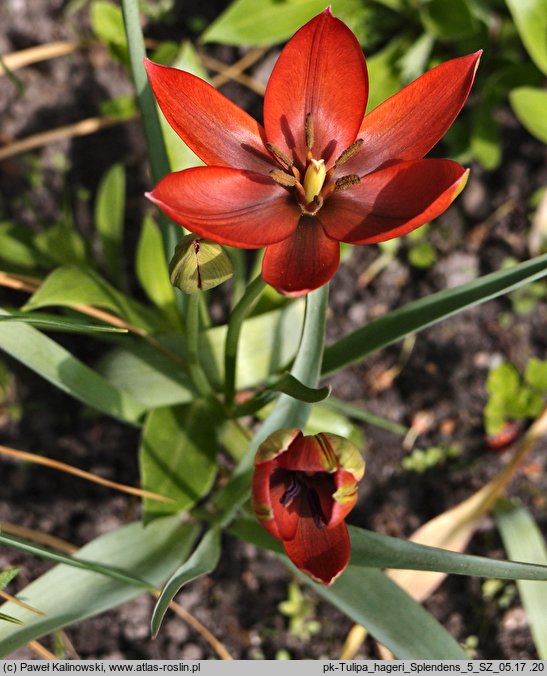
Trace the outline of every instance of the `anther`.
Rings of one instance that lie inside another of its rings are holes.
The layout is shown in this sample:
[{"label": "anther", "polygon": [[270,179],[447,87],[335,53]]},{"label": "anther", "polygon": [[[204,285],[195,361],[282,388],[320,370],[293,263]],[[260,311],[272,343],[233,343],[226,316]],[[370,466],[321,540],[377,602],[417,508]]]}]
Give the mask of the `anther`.
[{"label": "anther", "polygon": [[290,168],[293,166],[293,162],[285,153],[275,146],[269,142],[265,142],[265,146],[276,158],[279,161],[288,168]]},{"label": "anther", "polygon": [[350,175],[344,176],[338,179],[335,183],[335,190],[338,191],[346,190],[352,186],[358,184],[360,181],[360,176],[353,174],[355,175]]},{"label": "anther", "polygon": [[285,507],[289,505],[295,497],[299,494],[301,490],[301,486],[297,479],[291,475],[289,484],[287,488],[284,492],[279,501],[281,505]]},{"label": "anther", "polygon": [[355,155],[359,152],[363,144],[363,139],[358,139],[345,150],[341,154],[335,162],[335,166],[338,167],[345,163]]},{"label": "anther", "polygon": [[308,488],[307,497],[308,503],[315,526],[319,529],[323,528],[327,522],[322,510],[320,500],[317,491],[313,488]]},{"label": "anther", "polygon": [[305,124],[305,131],[306,143],[307,149],[311,151],[314,145],[314,120],[313,115],[311,112],[307,114]]},{"label": "anther", "polygon": [[274,169],[269,172],[270,177],[277,183],[285,187],[294,187],[296,183],[296,178],[292,175],[286,173],[280,169]]},{"label": "anther", "polygon": [[315,195],[312,201],[306,205],[305,210],[305,214],[311,216],[315,216],[322,207],[324,202],[323,198],[319,195]]}]

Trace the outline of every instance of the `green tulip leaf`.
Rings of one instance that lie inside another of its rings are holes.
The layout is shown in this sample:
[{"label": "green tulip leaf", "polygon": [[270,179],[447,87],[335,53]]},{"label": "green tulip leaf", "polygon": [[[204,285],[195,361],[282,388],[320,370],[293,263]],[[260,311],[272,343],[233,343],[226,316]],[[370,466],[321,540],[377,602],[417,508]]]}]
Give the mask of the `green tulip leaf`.
[{"label": "green tulip leaf", "polygon": [[[526,560],[541,565],[542,569],[547,569],[547,550],[544,536],[528,510],[517,503],[503,500],[498,503],[494,512],[494,517],[508,555],[513,558]],[[547,582],[532,582],[520,575],[517,585],[528,620],[539,658],[547,660]]]},{"label": "green tulip leaf", "polygon": [[122,15],[119,7],[112,3],[105,0],[93,0],[90,11],[91,26],[95,34],[100,41],[108,45],[113,44],[121,46],[127,46]]},{"label": "green tulip leaf", "polygon": [[13,617],[0,612],[0,621],[3,621],[11,623],[18,625],[22,625],[25,623]]},{"label": "green tulip leaf", "polygon": [[23,310],[33,310],[50,306],[72,306],[80,304],[85,304],[104,309],[117,315],[135,326],[148,330],[166,327],[159,316],[150,310],[124,295],[109,284],[96,272],[90,268],[69,265],[58,268],[50,274],[25,305]]},{"label": "green tulip leaf", "polygon": [[62,221],[52,226],[34,236],[34,246],[40,253],[42,258],[41,264],[47,263],[48,267],[52,262],[58,265],[83,265],[86,263],[87,255],[85,242],[71,222]]},{"label": "green tulip leaf", "polygon": [[0,316],[0,322],[11,322],[16,321],[25,323],[42,329],[55,331],[79,333],[127,333],[126,329],[119,328],[106,325],[90,324],[84,321],[80,318],[70,317],[71,318],[41,313],[35,313],[16,311],[11,311],[9,315],[4,315]]},{"label": "green tulip leaf", "polygon": [[326,386],[319,388],[309,388],[292,375],[290,373],[286,373],[275,383],[269,387],[274,391],[283,393],[302,402],[311,403],[317,403],[322,401],[329,397],[331,390],[330,386]]},{"label": "green tulip leaf", "polygon": [[107,566],[91,561],[69,556],[10,535],[4,535],[0,532],[0,544],[12,549],[39,557],[40,558],[57,563],[61,563],[71,567],[89,571],[105,576],[120,582],[145,589],[150,589],[151,587],[148,583],[125,572],[114,566]]},{"label": "green tulip leaf", "polygon": [[369,355],[400,340],[407,335],[421,330],[462,311],[530,283],[547,275],[547,253],[511,267],[486,275],[466,284],[441,291],[406,305],[370,322],[365,326],[354,331],[326,348],[322,369],[323,375],[334,372],[351,364],[359,362]]},{"label": "green tulip leaf", "polygon": [[[0,657],[5,657],[30,641],[51,633],[71,624],[96,615],[132,599],[143,593],[143,589],[127,582],[115,580],[90,570],[79,569],[63,564],[56,566],[26,587],[20,595],[25,602],[43,612],[43,617],[9,602],[0,607],[0,611],[24,622],[24,626],[7,625],[0,627]],[[73,558],[85,561],[93,561],[106,567],[115,567],[131,571],[131,575],[145,581],[149,585],[155,587],[161,584],[186,557],[197,536],[197,527],[181,524],[177,516],[155,521],[145,528],[140,522],[126,525],[99,537],[82,548]]]},{"label": "green tulip leaf", "polygon": [[539,69],[547,76],[547,0],[506,0],[506,3],[511,13],[520,36],[530,56]]},{"label": "green tulip leaf", "polygon": [[308,577],[298,573],[316,592],[344,613],[355,622],[365,627],[376,639],[390,650],[398,659],[410,659],[431,660],[466,659],[467,655],[452,636],[441,626],[435,618],[381,571],[373,568],[358,568],[350,565],[338,580],[329,588],[312,582]]},{"label": "green tulip leaf", "polygon": [[161,233],[155,221],[150,214],[146,214],[143,220],[137,248],[135,265],[137,277],[141,286],[150,300],[163,311],[175,328],[181,328],[180,316],[175,301],[175,294],[169,280],[168,267],[164,251]]},{"label": "green tulip leaf", "polygon": [[531,87],[518,87],[510,92],[509,97],[510,103],[516,116],[527,130],[533,135],[543,142],[547,144],[547,91],[542,89]]},{"label": "green tulip leaf", "polygon": [[120,283],[122,266],[122,243],[125,207],[125,188],[126,184],[124,167],[120,164],[114,164],[104,175],[99,185],[95,205],[95,225],[101,241],[103,255],[109,271],[116,282]]},{"label": "green tulip leaf", "polygon": [[[377,533],[348,525],[351,541],[351,565],[355,568],[389,568],[443,572],[449,574],[464,575],[516,580],[520,579],[542,581],[547,580],[547,565],[536,565],[536,562],[524,563],[517,561],[504,561],[471,555],[462,554],[439,548],[423,545]],[[282,545],[263,528],[254,518],[238,518],[231,525],[228,531],[239,538],[265,549],[282,552]]]},{"label": "green tulip leaf", "polygon": [[[365,626],[372,635],[401,659],[463,659],[465,654],[454,640],[431,615],[379,570],[367,567],[357,567],[352,563],[331,587],[316,584],[300,572],[282,555],[283,562],[321,595],[358,624]],[[230,531],[240,538],[264,548],[271,549],[279,553],[284,552],[281,543],[270,535],[255,520],[241,519],[232,523]]]},{"label": "green tulip leaf", "polygon": [[0,260],[18,268],[28,269],[31,270],[40,266],[43,262],[39,254],[35,249],[32,236],[28,229],[22,226],[9,222],[0,222]]},{"label": "green tulip leaf", "polygon": [[[216,42],[224,44],[240,46],[242,44],[252,46],[275,44],[287,40],[303,25],[326,8],[324,0],[291,0],[291,2],[279,2],[279,0],[262,0],[258,3],[254,0],[235,0],[221,16],[207,28],[201,37],[202,42]],[[343,20],[344,14],[353,11],[358,4],[355,0],[332,0],[331,5],[333,13]]]},{"label": "green tulip leaf", "polygon": [[[33,327],[21,322],[0,322],[0,348],[10,355],[66,393],[92,408],[129,423],[136,424],[145,411],[145,407],[123,391],[113,386],[97,373],[77,359],[64,348]],[[10,314],[0,308],[0,317]]]},{"label": "green tulip leaf", "polygon": [[[106,379],[116,387],[125,391],[149,409],[189,402],[195,394],[186,371],[179,365],[173,363],[160,352],[141,342],[125,340],[127,347],[115,349],[103,359],[100,368]],[[243,323],[238,344],[237,379],[238,387],[243,389],[255,386],[267,380],[272,373],[278,372],[294,358],[298,345],[304,310],[304,301],[296,301],[282,308],[250,318]],[[224,378],[224,356],[227,325],[210,328],[203,332],[200,347],[201,362],[211,381],[220,389]],[[162,337],[162,343],[176,354],[185,357],[185,342],[183,337],[174,335]]]},{"label": "green tulip leaf", "polygon": [[450,40],[466,38],[474,34],[479,29],[479,24],[466,0],[450,0],[450,3],[445,0],[432,0],[424,5],[424,10],[422,17],[424,25],[429,32],[440,39]]},{"label": "green tulip leaf", "polygon": [[185,563],[178,568],[164,586],[153,611],[151,622],[151,636],[156,637],[160,629],[163,618],[172,600],[183,586],[196,579],[213,571],[216,567],[220,558],[221,550],[221,539],[219,530],[214,528],[207,532],[195,550]]},{"label": "green tulip leaf", "polygon": [[210,489],[217,471],[216,459],[217,447],[214,421],[208,408],[202,401],[197,400],[190,404],[171,408],[161,408],[153,410],[149,415],[145,424],[139,453],[141,473],[141,481],[143,488],[173,499],[173,504],[163,503],[149,499],[144,500],[145,522],[163,515],[179,512],[190,507]]}]

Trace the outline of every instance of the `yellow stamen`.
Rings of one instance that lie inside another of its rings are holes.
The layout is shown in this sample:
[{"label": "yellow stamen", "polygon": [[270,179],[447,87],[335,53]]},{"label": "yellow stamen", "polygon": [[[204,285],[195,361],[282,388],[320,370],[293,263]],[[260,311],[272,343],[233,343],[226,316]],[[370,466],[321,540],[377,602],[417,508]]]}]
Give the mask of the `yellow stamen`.
[{"label": "yellow stamen", "polygon": [[326,167],[323,159],[317,160],[312,158],[304,176],[304,185],[305,199],[306,203],[312,202],[316,196],[320,193],[324,183],[326,175]]}]

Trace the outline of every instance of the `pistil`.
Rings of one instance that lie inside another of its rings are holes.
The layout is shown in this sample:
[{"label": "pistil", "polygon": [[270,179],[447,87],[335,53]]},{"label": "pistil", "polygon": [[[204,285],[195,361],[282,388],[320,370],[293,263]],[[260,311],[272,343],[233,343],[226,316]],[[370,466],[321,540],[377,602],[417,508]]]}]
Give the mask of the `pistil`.
[{"label": "pistil", "polygon": [[317,160],[312,158],[304,176],[304,193],[306,203],[311,203],[320,193],[324,183],[327,171],[323,159]]}]

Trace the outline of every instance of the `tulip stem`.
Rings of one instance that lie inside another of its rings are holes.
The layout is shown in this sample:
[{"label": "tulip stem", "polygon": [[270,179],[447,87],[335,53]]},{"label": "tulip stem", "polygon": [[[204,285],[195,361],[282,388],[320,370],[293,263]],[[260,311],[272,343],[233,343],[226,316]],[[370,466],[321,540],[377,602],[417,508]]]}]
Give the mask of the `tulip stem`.
[{"label": "tulip stem", "polygon": [[[311,408],[310,404],[295,399],[282,393],[273,410],[249,444],[244,455],[232,475],[227,485],[217,493],[214,501],[216,507],[224,512],[217,519],[224,528],[230,523],[249,496],[254,457],[259,446],[271,433],[282,428],[305,427]],[[328,305],[328,284],[307,295],[306,312],[300,345],[291,371],[292,375],[309,387],[316,387],[319,380],[325,336],[326,313]]]},{"label": "tulip stem", "polygon": [[200,317],[201,293],[188,294],[186,321],[186,342],[188,369],[192,381],[198,392],[202,396],[207,397],[211,395],[212,389],[199,360]]},{"label": "tulip stem", "polygon": [[228,407],[232,406],[235,393],[237,354],[240,332],[244,321],[253,308],[266,285],[261,276],[259,274],[248,286],[243,295],[235,307],[231,315],[228,325],[228,329],[226,337],[224,362],[225,368],[225,402]]},{"label": "tulip stem", "polygon": [[[123,19],[127,38],[131,68],[147,146],[151,170],[152,179],[156,183],[171,171],[156,106],[155,100],[149,85],[143,62],[146,55],[139,13],[139,3],[134,0],[122,0]],[[180,235],[180,227],[171,222],[167,217],[161,214],[159,219],[166,259],[170,259]]]}]

